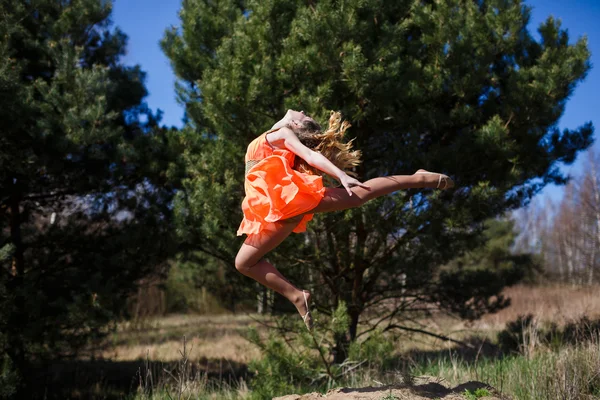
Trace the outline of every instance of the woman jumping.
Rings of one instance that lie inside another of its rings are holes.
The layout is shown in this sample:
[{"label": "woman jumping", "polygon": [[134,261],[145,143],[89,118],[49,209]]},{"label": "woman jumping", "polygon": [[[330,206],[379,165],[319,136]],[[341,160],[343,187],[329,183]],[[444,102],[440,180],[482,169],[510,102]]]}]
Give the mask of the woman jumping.
[{"label": "woman jumping", "polygon": [[[375,178],[363,183],[348,175],[347,170],[360,163],[358,151],[350,151],[351,143],[342,143],[341,140],[350,124],[342,122],[340,113],[332,112],[328,128],[324,133],[314,120],[300,111],[288,110],[284,118],[274,124],[272,128],[249,143],[245,157],[246,166],[245,187],[246,196],[241,204],[244,216],[236,235],[248,234],[236,257],[235,266],[238,271],[281,294],[295,305],[308,329],[312,329],[313,323],[309,308],[311,292],[299,289],[288,281],[273,265],[262,258],[276,247],[292,232],[304,232],[314,213],[335,211],[358,207],[370,200],[402,189],[415,188],[436,188],[444,190],[454,187],[454,183],[448,176],[420,169],[412,175],[398,175]],[[344,188],[324,187],[320,171],[336,178]]]}]

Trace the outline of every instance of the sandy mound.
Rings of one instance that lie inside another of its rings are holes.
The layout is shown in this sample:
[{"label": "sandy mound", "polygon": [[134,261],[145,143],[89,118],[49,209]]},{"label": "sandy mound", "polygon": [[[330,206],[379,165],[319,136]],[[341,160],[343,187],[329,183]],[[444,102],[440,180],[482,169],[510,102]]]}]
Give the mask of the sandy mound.
[{"label": "sandy mound", "polygon": [[415,382],[412,386],[404,385],[395,385],[375,387],[353,388],[344,388],[332,389],[325,395],[318,393],[313,393],[302,395],[293,394],[275,398],[273,400],[313,400],[325,398],[331,400],[353,399],[368,400],[381,400],[390,394],[399,400],[430,400],[438,397],[447,400],[469,399],[464,395],[466,388],[472,393],[479,388],[483,388],[487,389],[491,396],[481,397],[477,400],[491,400],[510,399],[506,396],[503,396],[494,388],[486,384],[475,381],[470,381],[451,388],[441,383],[439,378],[433,377],[423,376],[415,378]]}]

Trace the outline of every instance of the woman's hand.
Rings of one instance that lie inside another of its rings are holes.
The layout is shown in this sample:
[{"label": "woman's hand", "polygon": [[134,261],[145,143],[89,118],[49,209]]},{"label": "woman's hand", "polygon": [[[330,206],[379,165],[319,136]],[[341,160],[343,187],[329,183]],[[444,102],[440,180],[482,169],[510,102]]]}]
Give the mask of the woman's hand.
[{"label": "woman's hand", "polygon": [[329,160],[321,154],[310,149],[303,145],[293,131],[287,127],[283,127],[274,134],[277,138],[277,132],[280,134],[279,138],[284,140],[284,146],[297,156],[305,160],[310,165],[324,172],[340,181],[345,188],[350,196],[353,194],[350,188],[355,186],[359,186],[370,191],[370,187],[349,176],[343,171],[337,167]]},{"label": "woman's hand", "polygon": [[344,173],[339,180],[340,180],[341,184],[345,187],[350,197],[353,193],[350,189],[351,187],[358,186],[368,190],[370,190],[369,186],[365,185],[356,179],[351,177],[348,175]]}]

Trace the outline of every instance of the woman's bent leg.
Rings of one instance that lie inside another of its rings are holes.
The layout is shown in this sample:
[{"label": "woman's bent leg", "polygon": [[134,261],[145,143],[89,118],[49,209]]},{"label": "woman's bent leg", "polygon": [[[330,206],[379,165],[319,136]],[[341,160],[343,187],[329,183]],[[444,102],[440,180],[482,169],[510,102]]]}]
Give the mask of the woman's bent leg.
[{"label": "woman's bent leg", "polygon": [[355,187],[351,188],[352,196],[348,194],[345,188],[327,188],[325,195],[319,204],[307,213],[315,213],[336,211],[358,207],[370,200],[399,190],[411,188],[437,188],[438,178],[435,174],[414,174],[412,175],[398,175],[383,177],[378,177],[364,182],[364,184],[370,187],[370,190],[359,187]]},{"label": "woman's bent leg", "polygon": [[[272,264],[261,258],[266,254],[277,246],[288,236],[301,220],[301,216],[273,223],[276,230],[262,233],[258,235],[249,235],[240,249],[236,257],[235,264],[237,270],[267,287],[281,294],[293,303],[297,308],[301,315],[306,314],[306,307],[302,291],[289,282]],[[307,298],[310,299],[310,294],[307,293]]]}]

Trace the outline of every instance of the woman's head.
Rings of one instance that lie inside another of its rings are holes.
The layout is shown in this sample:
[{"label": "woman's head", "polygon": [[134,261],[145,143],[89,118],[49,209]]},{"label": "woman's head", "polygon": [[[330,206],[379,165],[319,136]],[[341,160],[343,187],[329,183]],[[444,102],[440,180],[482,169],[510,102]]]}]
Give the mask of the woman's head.
[{"label": "woman's head", "polygon": [[304,111],[297,111],[289,109],[284,117],[285,125],[293,131],[303,144],[313,150],[318,151],[317,149],[321,144],[323,137],[322,127],[311,117],[305,114]]},{"label": "woman's head", "polygon": [[289,109],[283,119],[288,127],[298,134],[298,132],[319,131],[321,130],[321,126],[312,118],[304,113],[304,111],[297,111]]},{"label": "woman's head", "polygon": [[[329,125],[325,133],[319,124],[301,111],[288,110],[285,118],[289,118],[288,127],[293,130],[303,144],[309,148],[320,153],[330,160],[336,166],[351,175],[356,175],[350,169],[360,164],[360,151],[357,150],[351,151],[352,145],[352,140],[346,143],[342,142],[346,131],[351,125],[346,121],[342,121],[341,113],[332,111],[329,121]],[[295,168],[306,172],[321,173],[302,160],[298,159]]]}]

